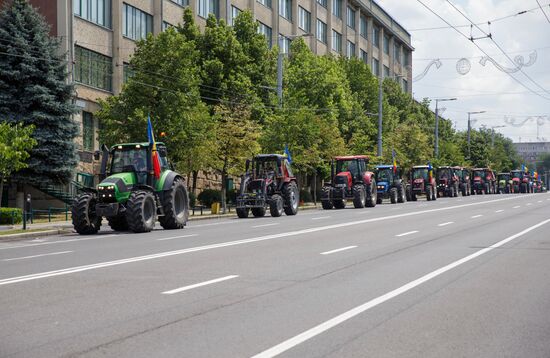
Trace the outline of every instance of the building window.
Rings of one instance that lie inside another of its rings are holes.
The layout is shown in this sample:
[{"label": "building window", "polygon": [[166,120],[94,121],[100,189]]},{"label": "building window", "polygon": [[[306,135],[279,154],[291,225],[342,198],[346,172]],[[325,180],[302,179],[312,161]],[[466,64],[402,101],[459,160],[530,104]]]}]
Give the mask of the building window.
[{"label": "building window", "polygon": [[383,44],[383,49],[384,53],[389,55],[389,49],[390,37],[386,35],[384,35]]},{"label": "building window", "polygon": [[74,0],[73,4],[74,6],[74,14],[79,17],[104,27],[111,28],[111,0]]},{"label": "building window", "polygon": [[187,0],[171,0],[172,2],[177,4],[181,6],[189,6],[189,1]]},{"label": "building window", "polygon": [[360,34],[363,38],[368,39],[368,22],[367,17],[362,15],[360,18]]},{"label": "building window", "polygon": [[377,59],[373,58],[372,61],[372,71],[375,76],[380,76],[379,65],[379,61]]},{"label": "building window", "polygon": [[408,91],[408,81],[403,79],[403,90],[406,94]]},{"label": "building window", "polygon": [[342,52],[342,35],[336,31],[334,30],[332,30],[332,50],[337,52],[340,53]]},{"label": "building window", "polygon": [[279,34],[280,38],[281,52],[284,54],[288,54],[290,51],[290,44],[291,40],[283,35],[281,34]]},{"label": "building window", "polygon": [[408,66],[409,64],[409,55],[408,51],[404,49],[402,52],[403,56],[403,64],[404,66]]},{"label": "building window", "polygon": [[231,6],[231,25],[235,25],[234,24],[236,17],[243,11],[238,8],[234,6]]},{"label": "building window", "polygon": [[347,9],[347,26],[353,29],[355,29],[356,24],[355,23],[355,10],[348,6]]},{"label": "building window", "polygon": [[318,19],[317,20],[317,39],[322,42],[325,43],[327,43],[327,24]]},{"label": "building window", "polygon": [[271,0],[257,0],[257,2],[269,8],[273,7],[272,6],[272,4]]},{"label": "building window", "polygon": [[384,65],[383,68],[384,66],[384,77],[386,78],[390,77],[390,68]]},{"label": "building window", "polygon": [[379,43],[380,29],[378,27],[374,26],[373,29],[373,45],[377,48],[379,48]]},{"label": "building window", "polygon": [[400,47],[398,43],[395,43],[394,46],[394,59],[397,63],[401,63],[401,54]]},{"label": "building window", "polygon": [[214,14],[217,19],[219,16],[219,0],[197,0],[198,15],[204,18],[207,18],[209,14]]},{"label": "building window", "polygon": [[347,43],[347,57],[350,58],[354,56],[355,56],[355,52],[356,48],[355,43],[352,42],[348,40]]},{"label": "building window", "polygon": [[271,27],[268,26],[260,22],[259,21],[258,32],[259,33],[265,36],[268,43],[268,47],[271,48],[272,46],[272,31]]},{"label": "building window", "polygon": [[299,12],[299,28],[303,30],[308,33],[312,32],[311,31],[311,13],[301,7],[300,6],[298,10]]},{"label": "building window", "polygon": [[367,63],[368,65],[368,53],[365,51],[361,49],[360,52],[361,60],[362,58],[363,62]]},{"label": "building window", "polygon": [[292,0],[279,0],[279,15],[285,18],[290,21],[292,21]]},{"label": "building window", "polygon": [[332,14],[337,17],[341,19],[342,17],[342,0],[333,0],[332,3]]},{"label": "building window", "polygon": [[83,111],[82,114],[82,132],[83,146],[83,150],[88,151],[94,151],[94,130],[93,117],[92,113],[87,112]]},{"label": "building window", "polygon": [[325,8],[327,8],[327,0],[317,0],[318,3]]},{"label": "building window", "polygon": [[128,63],[123,63],[123,83],[127,83],[130,78],[133,77],[134,73],[134,71]]},{"label": "building window", "polygon": [[165,21],[163,21],[162,24],[162,31],[164,31],[168,29],[169,27],[173,27],[173,25]]},{"label": "building window", "polygon": [[78,46],[75,46],[74,81],[109,91],[112,91],[112,62],[111,58]]},{"label": "building window", "polygon": [[139,40],[145,38],[147,34],[153,32],[153,17],[145,12],[138,9],[125,3],[123,5],[123,36],[135,40]]}]

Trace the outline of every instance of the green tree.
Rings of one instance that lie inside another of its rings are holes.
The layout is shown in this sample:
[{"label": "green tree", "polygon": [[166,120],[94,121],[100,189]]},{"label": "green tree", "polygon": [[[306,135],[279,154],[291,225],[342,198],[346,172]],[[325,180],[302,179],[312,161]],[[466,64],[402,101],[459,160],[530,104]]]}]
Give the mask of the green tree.
[{"label": "green tree", "polygon": [[15,172],[28,167],[26,160],[30,157],[29,151],[30,152],[37,142],[32,136],[34,129],[32,125],[26,127],[20,124],[13,124],[5,123],[0,123],[0,203],[2,202],[3,186],[5,179],[10,177]]},{"label": "green tree", "polygon": [[59,41],[49,35],[49,27],[43,17],[25,0],[15,0],[8,5],[4,6],[0,13],[0,52],[4,54],[0,58],[0,116],[2,122],[15,123],[20,122],[26,126],[34,125],[33,137],[37,144],[31,152],[27,168],[18,172],[15,178],[24,182],[34,183],[53,182],[66,183],[71,179],[78,161],[74,140],[78,133],[78,127],[71,117],[75,110],[72,101],[73,88],[67,81],[67,62],[59,50]]}]

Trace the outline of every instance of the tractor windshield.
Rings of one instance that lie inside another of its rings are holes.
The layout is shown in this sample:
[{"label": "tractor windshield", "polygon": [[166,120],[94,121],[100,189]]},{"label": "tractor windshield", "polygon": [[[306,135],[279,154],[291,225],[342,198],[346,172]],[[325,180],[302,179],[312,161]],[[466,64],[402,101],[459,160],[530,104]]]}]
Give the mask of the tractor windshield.
[{"label": "tractor windshield", "polygon": [[425,181],[428,177],[428,168],[415,168],[413,171],[413,179],[425,179]]},{"label": "tractor windshield", "polygon": [[485,171],[483,170],[475,170],[473,174],[474,177],[485,177]]},{"label": "tractor windshield", "polygon": [[438,178],[441,179],[448,179],[452,176],[450,172],[451,171],[447,169],[443,169],[438,171]]},{"label": "tractor windshield", "polygon": [[274,160],[260,160],[256,161],[256,176],[259,177],[269,177],[267,176],[276,177],[280,177],[281,175],[280,171],[279,170],[278,164],[276,159],[272,159]]},{"label": "tractor windshield", "polygon": [[510,179],[510,175],[508,174],[503,174],[499,175],[499,180],[503,180],[508,181]]},{"label": "tractor windshield", "polygon": [[135,146],[119,146],[113,151],[111,169],[111,174],[130,172],[147,172],[147,148],[137,145]]},{"label": "tractor windshield", "polygon": [[512,178],[516,178],[521,179],[523,178],[523,173],[518,171],[510,173],[512,174]]},{"label": "tractor windshield", "polygon": [[391,169],[379,169],[379,170],[377,173],[377,182],[391,182],[393,178],[393,170]]},{"label": "tractor windshield", "polygon": [[336,169],[337,173],[346,172],[350,172],[350,174],[354,177],[356,177],[359,173],[358,163],[357,160],[342,160],[337,162],[337,164]]}]

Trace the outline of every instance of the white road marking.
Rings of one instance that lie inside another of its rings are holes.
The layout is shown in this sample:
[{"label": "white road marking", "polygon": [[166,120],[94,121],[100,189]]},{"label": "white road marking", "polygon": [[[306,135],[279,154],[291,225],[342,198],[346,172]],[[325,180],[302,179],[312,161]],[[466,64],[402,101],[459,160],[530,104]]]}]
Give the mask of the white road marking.
[{"label": "white road marking", "polygon": [[471,216],[472,219],[478,218],[484,216],[482,214],[478,214],[478,215]]},{"label": "white road marking", "polygon": [[544,201],[540,200],[536,202],[541,203]]},{"label": "white road marking", "polygon": [[484,201],[459,205],[404,213],[381,217],[372,218],[329,225],[270,235],[240,240],[226,242],[165,252],[110,261],[87,265],[73,267],[27,275],[8,278],[0,280],[0,286],[12,284],[27,281],[52,277],[81,272],[124,264],[149,260],[196,252],[251,243],[277,239],[285,237],[289,237],[352,226],[418,215],[467,207],[487,204],[507,200],[513,200],[517,197],[509,197],[500,199]]},{"label": "white road marking", "polygon": [[227,276],[211,280],[200,283],[195,284],[167,291],[162,292],[162,294],[170,295],[173,294],[178,293],[196,288],[228,280],[239,277],[238,275],[230,275],[228,276]]},{"label": "white road marking", "polygon": [[513,209],[515,209],[520,208],[519,204],[518,206],[514,206]]},{"label": "white road marking", "polygon": [[447,272],[512,241],[550,222],[550,218],[526,229],[494,244],[442,267],[385,294],[375,298],[363,304],[353,308],[318,325],[295,336],[260,353],[253,356],[252,358],[271,358],[283,353],[310,339],[315,337],[366,311],[409,291]]},{"label": "white road marking", "polygon": [[357,246],[347,246],[349,247],[345,247],[338,249],[333,250],[320,253],[322,255],[328,255],[330,254],[339,252],[355,248],[357,248]]},{"label": "white road marking", "polygon": [[332,216],[323,216],[319,217],[311,218],[311,220],[316,220],[327,219],[331,217]]},{"label": "white road marking", "polygon": [[407,232],[400,234],[396,235],[396,237],[400,237],[409,235],[420,232],[418,231],[409,231],[411,232]]},{"label": "white road marking", "polygon": [[198,234],[189,234],[188,235],[176,236],[174,237],[162,238],[156,240],[158,241],[172,240],[174,239],[190,237],[198,236]]},{"label": "white road marking", "polygon": [[11,261],[27,259],[40,257],[47,256],[57,255],[69,253],[71,253],[74,251],[61,251],[63,252],[58,252],[42,254],[34,255],[30,256],[18,257],[14,258],[4,259],[1,261]]},{"label": "white road marking", "polygon": [[504,211],[505,210],[500,209],[502,210],[498,210],[494,212],[496,213],[500,213]]},{"label": "white road marking", "polygon": [[527,203],[526,206],[531,206],[533,204],[531,203]]},{"label": "white road marking", "polygon": [[252,226],[252,228],[258,228],[272,226],[279,225],[279,223],[271,223],[267,224],[259,225]]},{"label": "white road marking", "polygon": [[446,222],[444,223],[438,224],[439,227],[441,227],[449,225],[455,223],[453,222]]},{"label": "white road marking", "polygon": [[[11,249],[30,247],[54,244],[59,244],[71,242],[82,241],[94,240],[101,239],[106,237],[119,236],[115,234],[109,234],[107,235],[99,235],[92,237],[79,238],[54,241],[49,241],[37,243],[16,245],[4,247],[0,247],[0,250]],[[31,240],[33,241],[28,241],[31,242],[35,242],[35,240]]]},{"label": "white road marking", "polygon": [[212,226],[216,226],[230,224],[234,224],[239,223],[244,221],[235,220],[233,221],[224,221],[216,223],[205,224],[195,225],[189,225],[189,228],[205,227]]}]

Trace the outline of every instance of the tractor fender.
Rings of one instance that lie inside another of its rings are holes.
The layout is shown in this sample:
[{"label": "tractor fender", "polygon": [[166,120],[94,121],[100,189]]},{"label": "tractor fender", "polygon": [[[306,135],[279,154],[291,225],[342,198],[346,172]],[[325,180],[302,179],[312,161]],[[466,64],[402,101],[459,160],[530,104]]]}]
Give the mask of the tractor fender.
[{"label": "tractor fender", "polygon": [[164,181],[162,185],[162,191],[164,191],[169,190],[172,186],[173,182],[178,178],[181,178],[183,181],[183,177],[180,176],[180,175],[173,171],[169,171],[164,177],[163,179]]},{"label": "tractor fender", "polygon": [[373,172],[365,172],[363,175],[363,180],[365,185],[369,185],[373,182],[375,175]]}]

